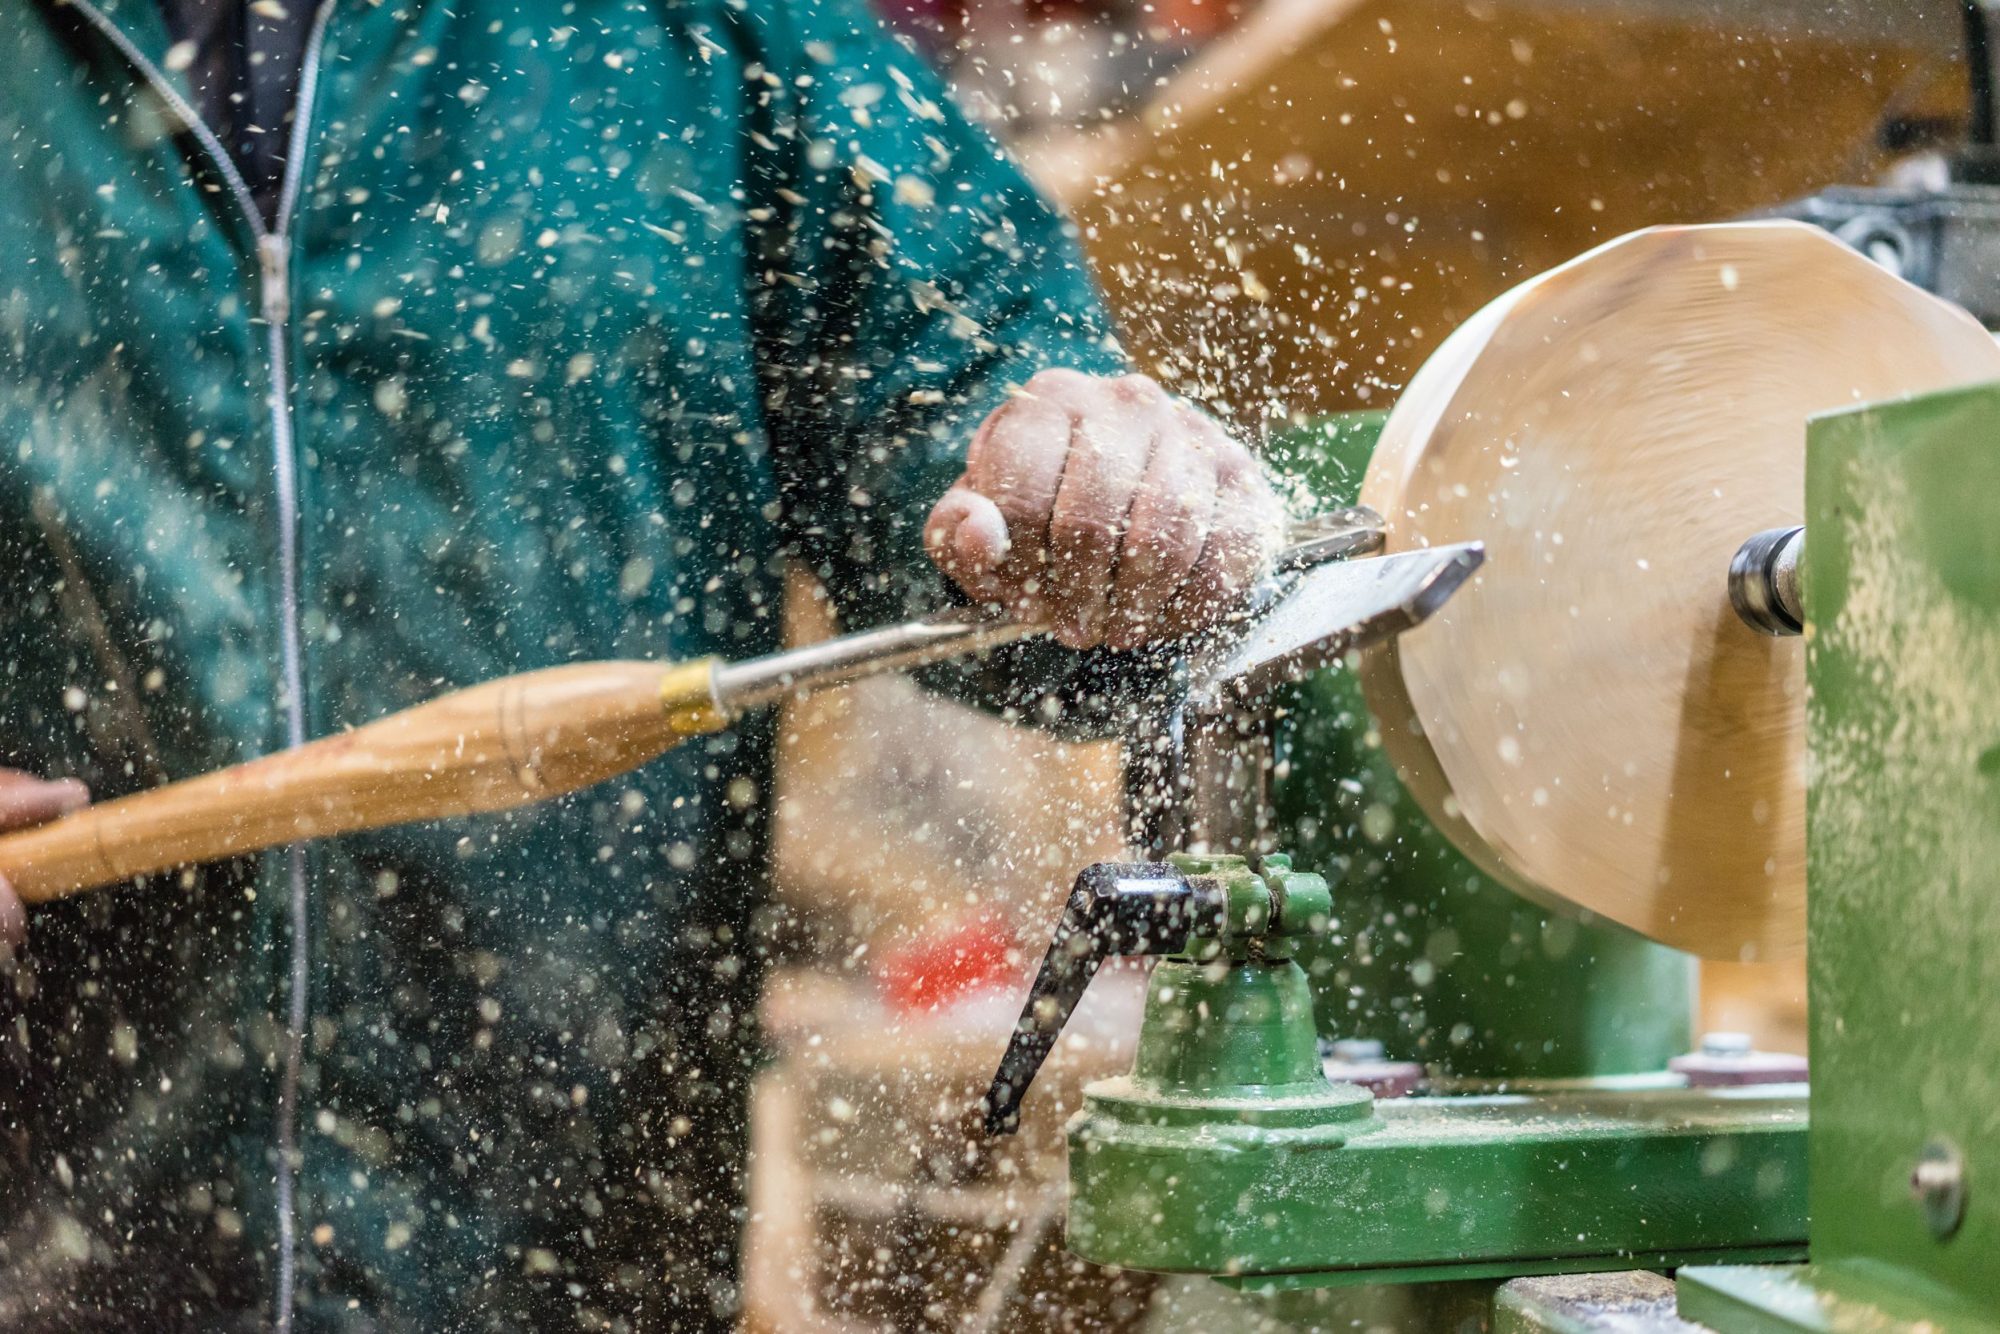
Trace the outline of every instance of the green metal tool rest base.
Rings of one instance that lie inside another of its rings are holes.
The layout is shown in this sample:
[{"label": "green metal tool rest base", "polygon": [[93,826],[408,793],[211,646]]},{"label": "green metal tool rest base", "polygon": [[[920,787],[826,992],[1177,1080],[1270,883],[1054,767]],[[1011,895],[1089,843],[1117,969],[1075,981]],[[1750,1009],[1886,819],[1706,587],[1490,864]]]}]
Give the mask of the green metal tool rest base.
[{"label": "green metal tool rest base", "polygon": [[1325,883],[1290,874],[1287,859],[1271,856],[1261,877],[1236,858],[1175,858],[1182,872],[1212,876],[1246,906],[1229,917],[1244,924],[1155,966],[1131,1076],[1092,1084],[1070,1129],[1069,1249],[1089,1260],[1128,1268],[1210,1274],[1261,1287],[1490,1278],[1567,1270],[1667,1266],[1717,1258],[1796,1259],[1803,1255],[1805,1150],[1803,1088],[1693,1090],[1640,1079],[1530,1095],[1506,1093],[1380,1101],[1358,1086],[1328,1080],[1319,1057],[1311,987],[1292,954],[1304,934],[1260,934],[1270,879],[1307,883],[1326,904]]},{"label": "green metal tool rest base", "polygon": [[1318,1123],[1232,1094],[1204,1105],[1188,1095],[1166,1104],[1126,1079],[1093,1084],[1070,1130],[1070,1249],[1085,1259],[1131,1268],[1211,1274],[1253,1288],[1434,1281],[1685,1264],[1720,1259],[1785,1260],[1803,1257],[1805,1148],[1803,1090],[1795,1086],[1739,1091],[1667,1089],[1375,1100],[1351,1085],[1328,1085]]}]

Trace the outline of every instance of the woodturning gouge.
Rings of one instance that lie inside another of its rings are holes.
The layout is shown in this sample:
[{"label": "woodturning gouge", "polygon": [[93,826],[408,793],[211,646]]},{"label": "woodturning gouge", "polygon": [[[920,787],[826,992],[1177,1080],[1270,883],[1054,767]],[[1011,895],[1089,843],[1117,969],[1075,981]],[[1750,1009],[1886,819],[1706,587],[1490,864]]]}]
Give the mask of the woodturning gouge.
[{"label": "woodturning gouge", "polygon": [[184,781],[87,808],[49,824],[0,838],[0,871],[30,904],[157,871],[308,839],[394,824],[507,809],[553,797],[628,772],[690,738],[718,731],[746,710],[876,672],[919,666],[1042,632],[1040,627],[1015,624],[970,608],[732,664],[712,656],[672,665],[643,661],[595,661],[525,672],[457,691],[343,733]]},{"label": "woodturning gouge", "polygon": [[[0,872],[30,904],[160,871],[310,839],[397,824],[521,807],[633,770],[689,738],[718,731],[746,711],[859,677],[929,664],[1041,633],[1045,627],[1013,623],[985,610],[961,609],[738,663],[710,657],[672,665],[641,661],[588,662],[526,672],[458,691],[350,731],[215,772],[91,807],[46,825],[0,838]],[[1289,572],[1379,546],[1380,520],[1367,511],[1344,511],[1311,522],[1277,561],[1283,608],[1301,576]],[[1275,609],[1268,585],[1235,624],[1258,624]],[[1378,614],[1376,607],[1329,607],[1328,616]]]}]

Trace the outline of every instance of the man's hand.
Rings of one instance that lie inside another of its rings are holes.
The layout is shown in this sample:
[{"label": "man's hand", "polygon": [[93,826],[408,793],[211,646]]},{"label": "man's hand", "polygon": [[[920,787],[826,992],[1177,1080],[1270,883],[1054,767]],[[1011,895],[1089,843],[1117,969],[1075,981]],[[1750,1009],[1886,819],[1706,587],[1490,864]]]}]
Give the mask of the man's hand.
[{"label": "man's hand", "polygon": [[[89,793],[82,783],[73,779],[47,781],[15,769],[0,768],[0,831],[35,825],[81,808],[89,803]],[[19,945],[25,936],[26,918],[24,906],[4,876],[0,876],[0,948],[10,949]]]},{"label": "man's hand", "polygon": [[1252,582],[1283,537],[1284,509],[1250,452],[1198,409],[1175,399],[1144,375],[1102,378],[1064,370],[1042,371],[984,421],[971,444],[965,473],[930,513],[925,535],[927,549],[940,567],[976,600],[1004,603],[1019,620],[1049,623],[1065,646],[1126,648],[1207,626]]}]

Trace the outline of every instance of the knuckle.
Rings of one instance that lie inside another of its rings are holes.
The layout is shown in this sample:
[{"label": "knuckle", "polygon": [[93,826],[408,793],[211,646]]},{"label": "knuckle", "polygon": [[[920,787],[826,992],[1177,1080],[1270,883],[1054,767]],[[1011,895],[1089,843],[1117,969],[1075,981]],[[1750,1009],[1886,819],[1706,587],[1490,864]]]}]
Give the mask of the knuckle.
[{"label": "knuckle", "polygon": [[1176,506],[1151,507],[1142,515],[1135,517],[1124,535],[1123,544],[1126,551],[1151,559],[1169,557],[1185,542],[1185,533],[1192,526],[1185,511]]},{"label": "knuckle", "polygon": [[976,456],[980,449],[990,442],[993,438],[1006,432],[1019,416],[1019,400],[1010,398],[988,413],[975,433],[970,453]]},{"label": "knuckle", "polygon": [[1040,523],[1052,518],[1053,496],[1034,488],[1026,476],[1011,476],[1000,480],[987,493],[989,499],[1002,516],[1011,520],[1031,520]]},{"label": "knuckle", "polygon": [[1011,401],[998,408],[985,420],[976,436],[971,453],[972,462],[984,472],[1006,466],[1006,457],[1024,431],[1030,419],[1017,402]]},{"label": "knuckle", "polygon": [[1092,382],[1091,377],[1081,372],[1069,368],[1055,367],[1038,370],[1026,382],[1025,387],[1031,394],[1061,396],[1076,393],[1088,387]]},{"label": "knuckle", "polygon": [[1257,468],[1256,461],[1250,450],[1234,437],[1218,429],[1213,429],[1207,432],[1209,448],[1220,478],[1232,481]]},{"label": "knuckle", "polygon": [[1031,544],[1038,543],[1052,527],[1049,506],[1035,504],[1021,497],[999,498],[996,508],[1011,538]]},{"label": "knuckle", "polygon": [[1148,375],[1135,372],[1116,377],[1109,382],[1109,388],[1115,396],[1129,402],[1139,403],[1156,402],[1164,399],[1165,395],[1161,386]]},{"label": "knuckle", "polygon": [[1049,540],[1051,548],[1060,554],[1085,555],[1107,551],[1115,544],[1116,533],[1112,525],[1097,515],[1072,513],[1056,516],[1050,525]]}]

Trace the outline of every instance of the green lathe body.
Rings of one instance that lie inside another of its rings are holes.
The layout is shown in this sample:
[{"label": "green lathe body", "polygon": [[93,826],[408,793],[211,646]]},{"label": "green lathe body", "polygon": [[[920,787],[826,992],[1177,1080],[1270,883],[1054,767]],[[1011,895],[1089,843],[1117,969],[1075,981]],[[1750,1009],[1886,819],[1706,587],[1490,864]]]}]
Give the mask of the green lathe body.
[{"label": "green lathe body", "polygon": [[1813,1075],[1810,1148],[1811,1264],[1795,1270],[1728,1268],[1683,1271],[1678,1284],[1682,1313],[1726,1331],[1989,1331],[2000,1329],[2000,928],[2000,386],[1986,386],[1824,416],[1809,426],[1805,590],[1809,637],[1808,969]]},{"label": "green lathe body", "polygon": [[[1664,1073],[1665,1058],[1689,1047],[1690,961],[1603,924],[1572,921],[1525,905],[1474,871],[1419,818],[1370,743],[1366,710],[1343,672],[1311,679],[1278,709],[1275,837],[1332,885],[1327,934],[1164,961],[1155,972],[1133,1075],[1093,1085],[1070,1129],[1071,1249],[1103,1263],[1221,1278],[1238,1292],[1191,1301],[1193,1327],[1491,1329],[1507,1331],[2000,1331],[2000,937],[2000,385],[1845,411],[1813,422],[1808,453],[1809,850],[1812,1086],[1690,1090]],[[1310,1053],[1313,1033],[1379,1038],[1390,1057],[1426,1062],[1440,1093],[1383,1101],[1325,1078]],[[1364,418],[1293,439],[1294,464],[1312,461],[1329,501],[1358,473],[1376,424]]]}]

